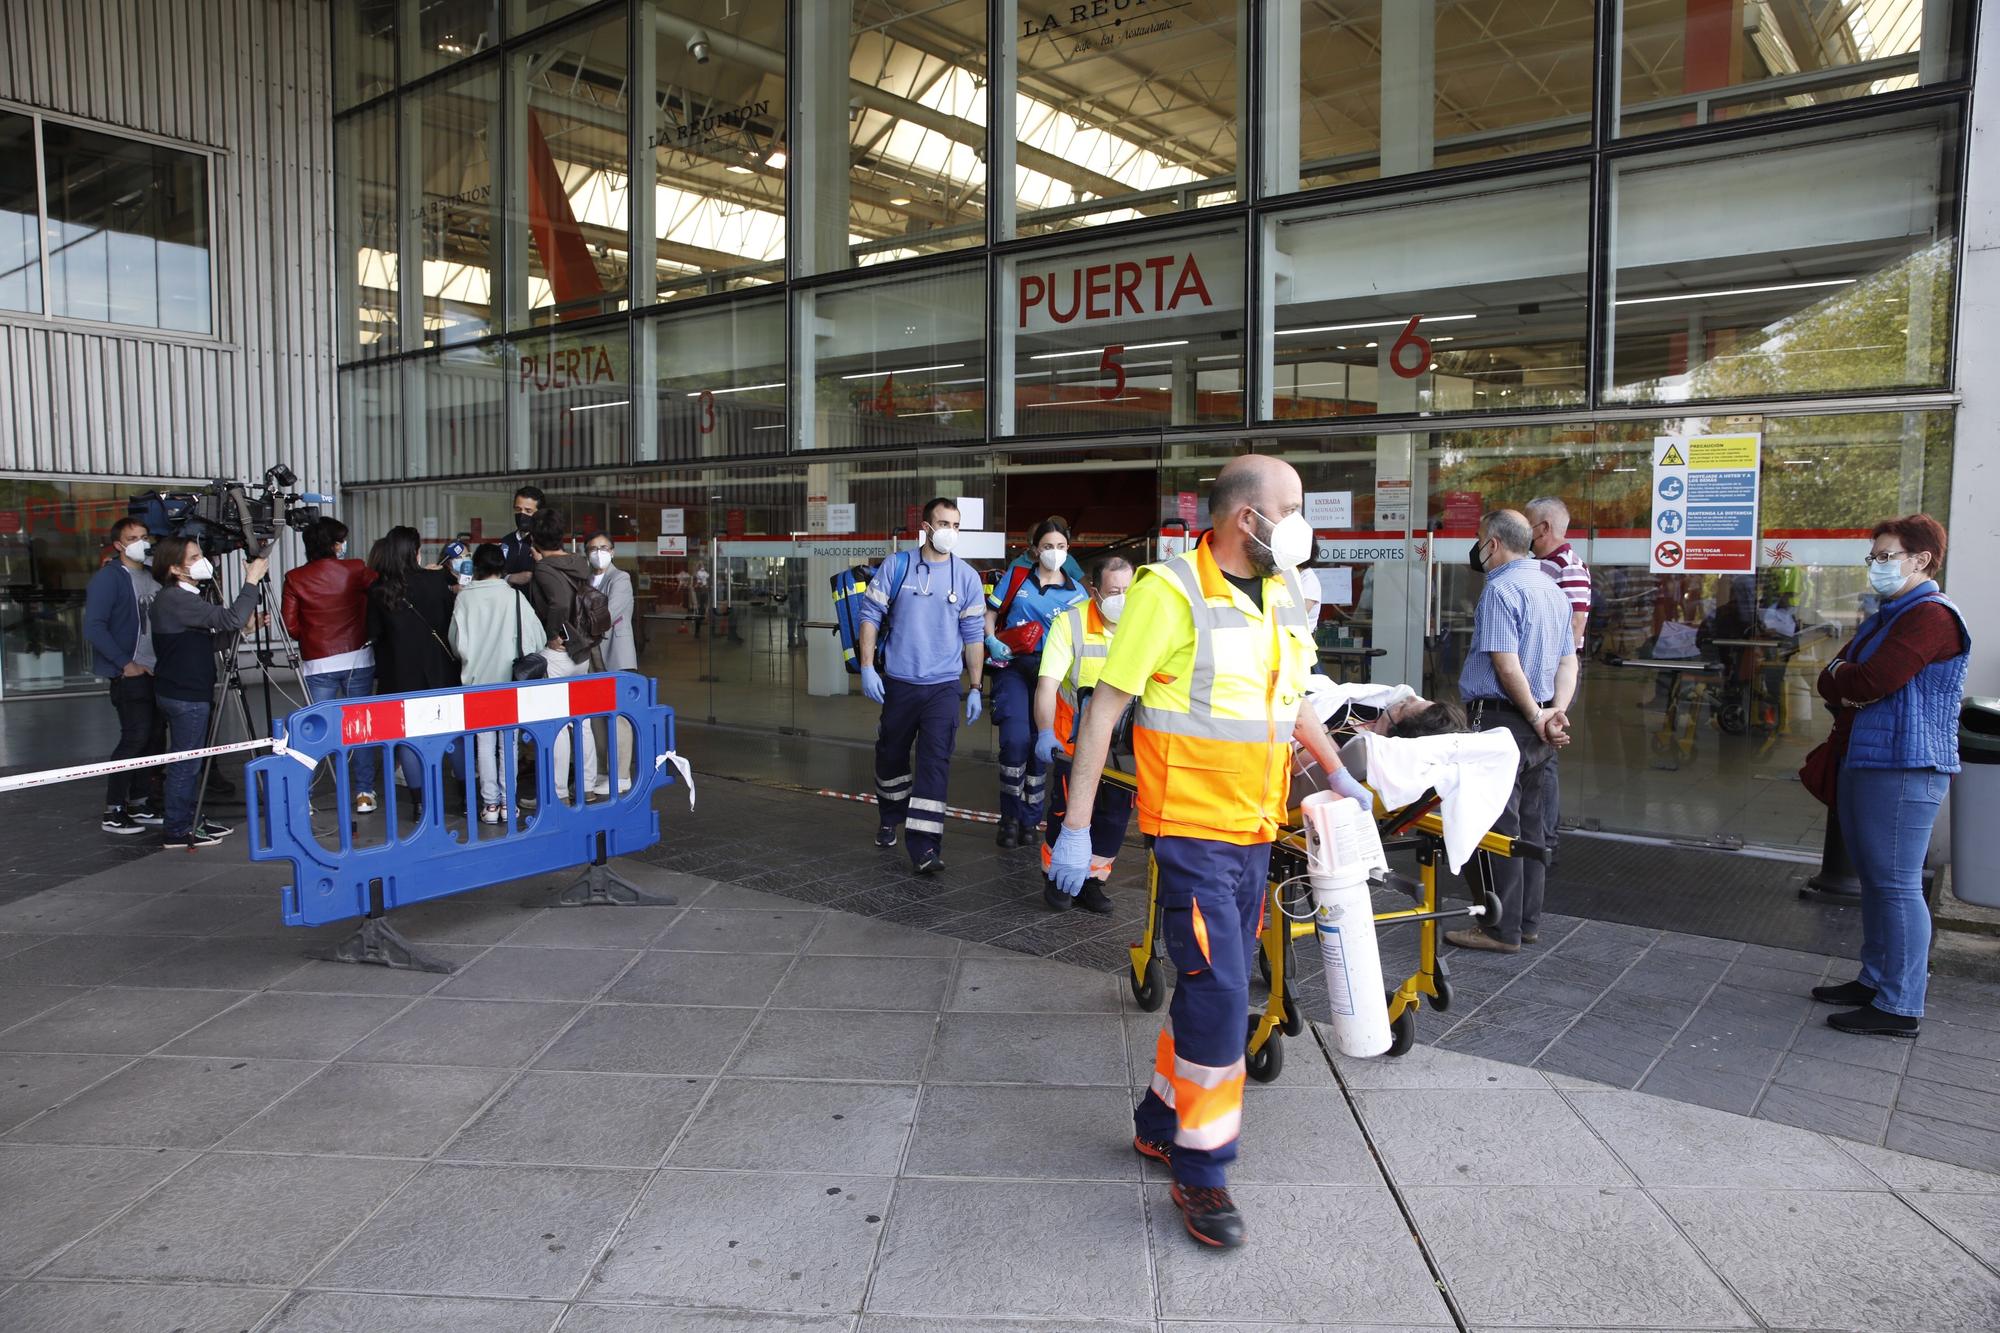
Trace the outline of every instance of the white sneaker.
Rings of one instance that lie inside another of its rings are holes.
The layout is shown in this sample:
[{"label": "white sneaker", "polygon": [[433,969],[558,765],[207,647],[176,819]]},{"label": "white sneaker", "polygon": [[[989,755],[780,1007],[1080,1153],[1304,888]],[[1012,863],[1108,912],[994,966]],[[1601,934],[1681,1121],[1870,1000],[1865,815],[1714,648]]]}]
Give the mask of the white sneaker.
[{"label": "white sneaker", "polygon": [[505,815],[502,805],[495,804],[482,806],[479,817],[481,824],[497,825],[503,822]]},{"label": "white sneaker", "polygon": [[372,814],[378,809],[378,804],[376,794],[372,792],[363,792],[356,795],[354,801],[354,809],[356,814]]},{"label": "white sneaker", "polygon": [[591,788],[592,794],[602,797],[607,797],[611,795],[610,781],[608,777],[600,777]]}]

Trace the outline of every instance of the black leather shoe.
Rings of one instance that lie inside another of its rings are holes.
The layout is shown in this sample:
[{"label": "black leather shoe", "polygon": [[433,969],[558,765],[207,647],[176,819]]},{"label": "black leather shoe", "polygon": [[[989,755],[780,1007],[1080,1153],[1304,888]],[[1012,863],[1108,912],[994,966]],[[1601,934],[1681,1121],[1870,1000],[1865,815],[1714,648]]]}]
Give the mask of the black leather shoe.
[{"label": "black leather shoe", "polygon": [[1810,991],[1811,999],[1823,1003],[1853,1006],[1870,1006],[1878,993],[1874,988],[1868,987],[1856,980],[1835,985],[1814,986]]},{"label": "black leather shoe", "polygon": [[913,862],[913,872],[921,876],[928,876],[944,870],[946,866],[940,855],[936,853],[930,853]]},{"label": "black leather shoe", "polygon": [[999,822],[996,834],[996,845],[1003,849],[1013,849],[1021,845],[1022,830],[1019,822],[1011,819],[1003,819]]},{"label": "black leather shoe", "polygon": [[1186,1187],[1176,1182],[1171,1191],[1171,1198],[1181,1208],[1187,1231],[1200,1243],[1216,1248],[1231,1249],[1240,1247],[1247,1237],[1244,1220],[1226,1189]]},{"label": "black leather shoe", "polygon": [[1076,899],[1076,905],[1086,911],[1101,915],[1109,915],[1113,910],[1112,901],[1106,892],[1103,881],[1088,877],[1084,883]]},{"label": "black leather shoe", "polygon": [[1919,1033],[1920,1019],[1892,1014],[1878,1009],[1871,1003],[1855,1010],[1829,1015],[1827,1021],[1829,1026],[1841,1031],[1861,1035],[1881,1035],[1904,1038],[1915,1038]]},{"label": "black leather shoe", "polygon": [[892,848],[896,845],[898,837],[898,829],[894,826],[880,826],[876,835],[874,844],[879,848]]},{"label": "black leather shoe", "polygon": [[1043,896],[1045,904],[1053,911],[1067,912],[1076,904],[1076,900],[1061,889],[1052,878],[1045,877]]}]

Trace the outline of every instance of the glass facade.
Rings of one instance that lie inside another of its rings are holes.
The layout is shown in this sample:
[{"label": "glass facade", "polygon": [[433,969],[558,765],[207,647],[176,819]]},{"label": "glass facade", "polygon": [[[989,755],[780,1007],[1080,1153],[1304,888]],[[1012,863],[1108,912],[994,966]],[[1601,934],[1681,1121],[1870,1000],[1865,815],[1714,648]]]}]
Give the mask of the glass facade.
[{"label": "glass facade", "polygon": [[[1331,671],[1404,681],[1452,698],[1477,581],[1463,565],[1480,509],[1560,494],[1600,595],[1590,634],[1573,822],[1792,847],[1815,846],[1820,810],[1783,776],[1825,731],[1811,673],[1867,605],[1857,553],[1875,518],[1920,507],[1947,518],[1965,104],[1967,7],[1945,0],[1746,5],[1737,0],[1504,0],[1432,4],[1105,0],[1076,4],[505,0],[496,5],[336,5],[340,246],[356,302],[341,373],[346,482],[365,526],[434,520],[425,531],[501,531],[512,487],[527,479],[616,538],[656,622],[645,660],[689,715],[858,738],[872,726],[824,632],[826,576],[911,538],[914,506],[936,493],[984,500],[974,559],[1000,561],[1038,517],[1064,513],[1084,546],[1154,557],[1204,521],[1203,492],[1223,460],[1247,447],[1288,457],[1318,498],[1321,641]],[[1646,558],[1652,440],[1701,432],[1758,434],[1763,488],[1754,575],[1654,575]],[[1727,645],[1749,625],[1787,642],[1753,659]],[[1689,670],[1651,669],[1663,645],[1694,650]],[[702,569],[725,591],[698,609],[690,589]]]}]

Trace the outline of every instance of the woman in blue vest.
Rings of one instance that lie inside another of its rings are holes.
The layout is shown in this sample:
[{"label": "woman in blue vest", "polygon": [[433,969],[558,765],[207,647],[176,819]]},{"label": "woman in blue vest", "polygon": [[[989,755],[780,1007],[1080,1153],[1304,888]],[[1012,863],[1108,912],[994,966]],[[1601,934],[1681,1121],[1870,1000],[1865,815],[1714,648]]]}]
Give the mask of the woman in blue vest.
[{"label": "woman in blue vest", "polygon": [[1086,586],[1068,571],[1070,530],[1063,519],[1051,516],[1033,528],[1028,552],[1035,562],[1026,568],[1011,568],[989,595],[986,617],[988,667],[994,678],[990,694],[993,719],[1000,732],[1000,778],[1001,816],[995,841],[1003,849],[1027,843],[1043,815],[1045,767],[1034,753],[1033,697],[1039,672],[1042,641],[1055,614],[1090,597]]},{"label": "woman in blue vest", "polygon": [[1931,924],[1921,882],[1932,829],[1952,773],[1958,772],[1957,721],[1971,643],[1964,619],[1936,583],[1948,543],[1943,527],[1927,515],[1918,514],[1877,524],[1867,565],[1869,584],[1881,602],[1819,679],[1818,689],[1835,711],[1830,745],[1839,764],[1835,805],[1841,833],[1862,885],[1863,940],[1859,976],[1852,982],[1813,988],[1815,1001],[1857,1007],[1828,1016],[1830,1026],[1851,1033],[1915,1037],[1924,1011]]}]

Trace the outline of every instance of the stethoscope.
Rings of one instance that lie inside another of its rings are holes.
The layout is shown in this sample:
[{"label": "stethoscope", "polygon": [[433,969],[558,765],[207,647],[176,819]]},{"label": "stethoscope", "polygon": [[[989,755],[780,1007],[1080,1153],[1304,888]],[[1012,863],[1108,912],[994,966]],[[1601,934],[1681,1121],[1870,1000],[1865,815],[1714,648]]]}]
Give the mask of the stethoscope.
[{"label": "stethoscope", "polygon": [[[948,605],[957,606],[959,599],[955,575],[955,556],[948,554],[948,575],[950,583],[947,599]],[[930,566],[919,557],[918,563],[924,574],[922,585],[916,591],[919,596],[932,596]]]}]

